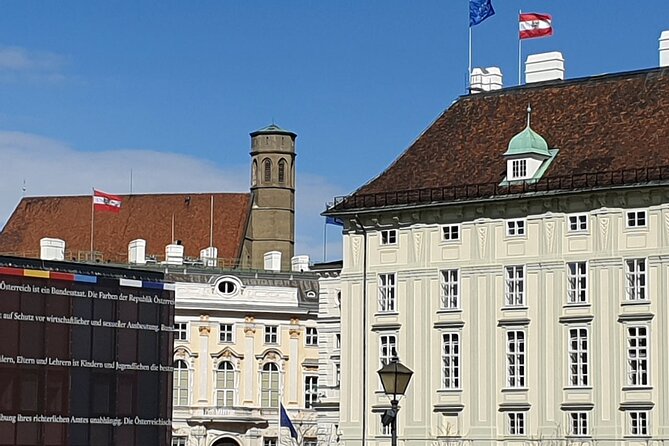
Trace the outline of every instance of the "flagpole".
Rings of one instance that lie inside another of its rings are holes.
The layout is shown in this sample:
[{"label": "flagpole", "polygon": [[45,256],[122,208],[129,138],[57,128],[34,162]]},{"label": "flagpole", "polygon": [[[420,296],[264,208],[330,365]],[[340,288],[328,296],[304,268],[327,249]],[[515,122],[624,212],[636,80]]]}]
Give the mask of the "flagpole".
[{"label": "flagpole", "polygon": [[91,226],[90,247],[90,251],[91,261],[94,261],[94,226],[94,221],[95,199],[95,190],[93,187],[92,191],[91,202]]},{"label": "flagpole", "polygon": [[[518,38],[518,42],[519,40],[518,47],[518,85],[522,85],[522,40],[520,36],[520,32],[519,31]],[[520,20],[520,15],[522,14],[522,10],[519,10],[519,22]]]},{"label": "flagpole", "polygon": [[327,261],[326,260],[327,246],[327,218],[324,223],[323,240],[323,262]]},{"label": "flagpole", "polygon": [[[282,394],[283,394],[282,390],[283,386],[280,386],[279,391],[279,402],[277,426],[277,446],[281,446],[281,419],[282,399]],[[279,377],[280,381],[282,379],[282,375],[280,374],[279,373]]]},{"label": "flagpole", "polygon": [[468,29],[469,30],[468,35],[468,78],[467,82],[468,90],[470,90],[471,83],[472,65],[472,26],[470,25]]},{"label": "flagpole", "polygon": [[209,246],[213,248],[213,228],[214,208],[214,197],[212,193],[211,197],[210,208],[210,241]]}]

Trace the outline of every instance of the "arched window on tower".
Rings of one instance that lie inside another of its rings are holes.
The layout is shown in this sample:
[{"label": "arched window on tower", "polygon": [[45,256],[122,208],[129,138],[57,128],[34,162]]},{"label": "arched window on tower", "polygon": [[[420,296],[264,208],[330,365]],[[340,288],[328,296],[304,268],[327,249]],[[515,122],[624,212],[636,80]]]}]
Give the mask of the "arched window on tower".
[{"label": "arched window on tower", "polygon": [[174,362],[173,379],[173,406],[184,406],[188,405],[189,373],[186,362],[182,360],[178,360]]},{"label": "arched window on tower", "polygon": [[286,182],[286,163],[285,159],[281,159],[278,164],[278,182],[282,184]]},{"label": "arched window on tower", "polygon": [[234,367],[232,363],[228,361],[224,361],[219,364],[216,374],[216,378],[217,406],[222,407],[231,407],[234,405],[235,393],[235,386]]},{"label": "arched window on tower", "polygon": [[263,162],[263,181],[266,182],[271,182],[272,180],[272,174],[271,172],[272,168],[272,164],[270,159],[265,159]]},{"label": "arched window on tower", "polygon": [[254,160],[252,164],[252,184],[254,187],[257,183],[257,175],[258,165],[256,160]]}]

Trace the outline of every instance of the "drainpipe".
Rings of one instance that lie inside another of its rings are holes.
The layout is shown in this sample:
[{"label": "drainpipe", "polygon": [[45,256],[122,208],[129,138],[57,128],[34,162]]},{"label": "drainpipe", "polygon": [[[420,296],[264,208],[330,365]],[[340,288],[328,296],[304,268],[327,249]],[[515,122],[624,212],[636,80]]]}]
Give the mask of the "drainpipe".
[{"label": "drainpipe", "polygon": [[368,402],[368,391],[367,387],[368,381],[368,339],[367,316],[368,312],[367,305],[368,301],[367,292],[367,232],[358,215],[356,213],[355,218],[356,223],[362,231],[363,235],[363,280],[362,295],[363,311],[362,315],[363,337],[362,341],[363,355],[362,381],[363,385],[362,398],[362,446],[366,445],[367,424],[368,412],[367,408]]}]

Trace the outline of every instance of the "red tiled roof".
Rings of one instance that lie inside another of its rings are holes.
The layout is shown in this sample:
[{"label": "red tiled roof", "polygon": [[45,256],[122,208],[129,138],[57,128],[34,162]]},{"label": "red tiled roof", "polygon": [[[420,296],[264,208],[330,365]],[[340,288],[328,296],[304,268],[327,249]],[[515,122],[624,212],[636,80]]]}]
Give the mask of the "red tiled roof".
[{"label": "red tiled roof", "polygon": [[[183,241],[186,256],[199,257],[200,250],[209,246],[210,236],[210,199],[214,197],[213,243],[218,249],[218,257],[228,259],[239,258],[251,206],[251,194],[245,193],[193,194],[151,194],[123,196],[122,208],[118,214],[96,211],[95,216],[95,251],[102,252],[104,261],[126,262],[128,242],[139,238],[147,240],[147,254],[164,256],[165,246],[172,242],[172,216],[174,215],[175,239]],[[39,253],[40,239],[44,237],[60,238],[66,241],[66,250],[71,252],[90,251],[91,206],[92,196],[62,196],[58,197],[27,197],[22,199],[0,234],[0,252],[34,256]]]},{"label": "red tiled roof", "polygon": [[527,105],[532,105],[532,128],[546,139],[550,147],[560,151],[544,177],[549,178],[596,172],[669,165],[669,68],[649,70],[538,84],[461,97],[449,108],[385,171],[355,192],[354,196],[433,188],[442,188],[467,184],[500,183],[505,175],[506,166],[503,155],[511,138],[525,128]]}]

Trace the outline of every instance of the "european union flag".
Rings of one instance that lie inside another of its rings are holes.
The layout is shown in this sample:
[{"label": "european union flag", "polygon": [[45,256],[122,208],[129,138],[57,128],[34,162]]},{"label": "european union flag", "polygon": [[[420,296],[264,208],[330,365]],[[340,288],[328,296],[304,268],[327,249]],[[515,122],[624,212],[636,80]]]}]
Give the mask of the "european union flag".
[{"label": "european union flag", "polygon": [[495,14],[492,4],[492,0],[470,0],[469,4],[470,16],[470,27],[480,24],[482,22],[486,19]]},{"label": "european union flag", "polygon": [[280,405],[280,427],[285,427],[289,428],[292,438],[298,440],[298,434],[296,430],[285,409],[281,403]]},{"label": "european union flag", "polygon": [[325,223],[327,224],[339,226],[344,226],[343,222],[339,219],[331,216],[326,216],[326,220]]}]

